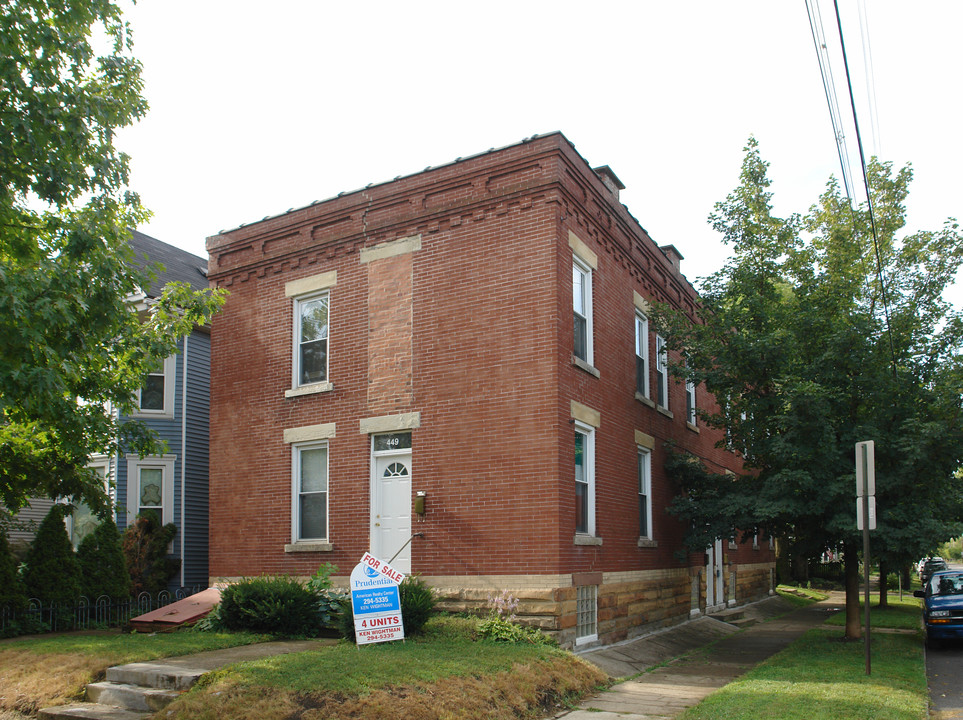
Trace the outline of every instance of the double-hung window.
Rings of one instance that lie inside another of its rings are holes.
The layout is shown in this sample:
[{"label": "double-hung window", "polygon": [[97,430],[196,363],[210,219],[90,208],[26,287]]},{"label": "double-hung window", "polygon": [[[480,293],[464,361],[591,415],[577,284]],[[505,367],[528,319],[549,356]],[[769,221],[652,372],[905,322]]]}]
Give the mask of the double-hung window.
[{"label": "double-hung window", "polygon": [[652,530],[652,508],[651,485],[651,452],[648,448],[638,447],[638,482],[639,504],[639,537],[645,539],[653,539]]},{"label": "double-hung window", "polygon": [[293,458],[293,518],[294,524],[293,541],[325,541],[328,537],[328,450],[327,443],[313,443],[292,446]]},{"label": "double-hung window", "polygon": [[330,315],[333,289],[337,282],[337,270],[331,271],[291,281],[285,284],[285,295],[293,300],[293,355],[292,388],[285,391],[285,397],[291,397],[333,390],[330,380]]},{"label": "double-hung window", "polygon": [[686,421],[689,425],[694,427],[696,424],[696,387],[693,380],[687,379],[685,383],[686,409]]},{"label": "double-hung window", "polygon": [[657,405],[668,410],[668,366],[667,347],[664,338],[657,334],[656,337],[656,372],[657,394]]},{"label": "double-hung window", "polygon": [[323,293],[317,296],[296,299],[297,337],[297,385],[301,386],[324,382],[328,380],[329,294]]},{"label": "double-hung window", "polygon": [[592,335],[593,331],[592,302],[592,271],[590,267],[575,256],[573,263],[573,299],[574,321],[574,355],[579,359],[591,365],[593,361],[592,354]]},{"label": "double-hung window", "polygon": [[649,353],[648,349],[649,323],[646,315],[637,311],[635,318],[635,339],[636,391],[645,398],[649,397]]},{"label": "double-hung window", "polygon": [[153,512],[160,523],[166,524],[174,521],[174,501],[175,455],[150,456],[143,458],[132,454],[127,456],[127,495],[128,523],[135,517],[146,512]]},{"label": "double-hung window", "polygon": [[576,534],[595,535],[595,509],[594,452],[594,428],[577,422],[574,437],[576,512]]},{"label": "double-hung window", "polygon": [[161,361],[149,371],[145,378],[144,383],[137,393],[136,401],[137,407],[134,414],[141,417],[173,418],[175,390],[176,357],[173,355]]}]

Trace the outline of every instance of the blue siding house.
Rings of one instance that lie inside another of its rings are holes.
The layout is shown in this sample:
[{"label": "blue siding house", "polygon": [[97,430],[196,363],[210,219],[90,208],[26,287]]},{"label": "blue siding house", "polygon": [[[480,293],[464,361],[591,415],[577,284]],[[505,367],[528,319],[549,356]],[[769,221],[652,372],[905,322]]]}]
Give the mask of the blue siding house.
[{"label": "blue siding house", "polygon": [[[117,524],[121,532],[143,510],[155,510],[164,523],[174,523],[177,527],[171,550],[173,556],[181,560],[181,568],[170,587],[208,586],[208,476],[210,341],[209,328],[199,328],[179,340],[176,354],[169,357],[149,375],[137,398],[138,410],[131,416],[151,427],[168,446],[163,454],[142,458],[133,453],[113,458],[95,458],[92,465],[103,467],[105,473],[116,479]],[[137,261],[163,265],[153,284],[132,301],[145,312],[170,281],[188,282],[195,290],[208,288],[206,260],[135,231],[131,243]]]}]

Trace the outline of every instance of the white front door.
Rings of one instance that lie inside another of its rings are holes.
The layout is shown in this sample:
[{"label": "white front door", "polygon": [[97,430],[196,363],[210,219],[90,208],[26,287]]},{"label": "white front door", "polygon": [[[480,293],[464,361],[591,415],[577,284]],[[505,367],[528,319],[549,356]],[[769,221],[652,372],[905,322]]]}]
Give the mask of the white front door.
[{"label": "white front door", "polygon": [[[376,557],[387,562],[401,572],[407,574],[411,573],[411,545],[409,541],[411,534],[411,452],[397,452],[375,453],[373,467],[371,522],[371,552]],[[394,560],[392,559],[401,550]]]},{"label": "white front door", "polygon": [[721,538],[707,549],[708,562],[706,568],[706,612],[714,612],[725,607],[724,595],[723,562],[723,544]]}]

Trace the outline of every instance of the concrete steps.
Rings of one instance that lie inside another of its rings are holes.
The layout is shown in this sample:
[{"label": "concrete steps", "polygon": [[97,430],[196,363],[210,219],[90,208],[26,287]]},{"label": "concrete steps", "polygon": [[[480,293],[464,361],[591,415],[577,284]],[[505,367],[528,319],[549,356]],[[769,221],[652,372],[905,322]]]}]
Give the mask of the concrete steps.
[{"label": "concrete steps", "polygon": [[77,703],[69,705],[64,705],[41,709],[37,717],[48,720],[71,720],[77,718],[86,718],[92,720],[145,720],[151,717],[152,713],[135,711],[122,708],[94,703]]},{"label": "concrete steps", "polygon": [[710,615],[714,618],[739,628],[745,628],[753,626],[759,622],[759,618],[752,616],[748,616],[744,608],[735,608],[726,610]]},{"label": "concrete steps", "polygon": [[173,701],[179,694],[193,685],[206,670],[185,668],[155,663],[132,663],[127,665],[112,667],[107,670],[105,681],[88,684],[86,690],[86,702],[40,709],[38,716],[44,720],[67,720],[71,718],[87,718],[91,720],[144,720]]}]

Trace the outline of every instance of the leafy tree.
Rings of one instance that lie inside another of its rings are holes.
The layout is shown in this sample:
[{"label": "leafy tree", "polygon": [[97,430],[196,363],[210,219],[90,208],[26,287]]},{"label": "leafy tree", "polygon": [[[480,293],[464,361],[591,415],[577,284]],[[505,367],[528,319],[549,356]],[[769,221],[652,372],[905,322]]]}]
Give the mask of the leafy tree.
[{"label": "leafy tree", "polygon": [[62,504],[55,504],[42,521],[32,542],[25,563],[24,583],[29,596],[40,599],[45,603],[58,603],[73,604],[81,594],[81,572],[64,521],[65,516],[70,510],[70,506]]},{"label": "leafy tree", "polygon": [[[197,324],[207,322],[221,301],[216,294],[191,292],[184,284],[169,288],[145,320],[131,311],[125,299],[148,285],[151,269],[136,268],[128,245],[129,231],[148,216],[137,196],[127,190],[128,157],[114,147],[115,132],[145,115],[140,63],[130,55],[130,34],[118,5],[110,0],[0,0],[0,245],[0,448],[0,503],[15,512],[32,496],[80,499],[100,514],[110,505],[101,479],[85,465],[92,454],[115,455],[123,444],[125,451],[149,454],[157,451],[156,439],[139,422],[119,424],[112,410],[131,410],[134,394],[151,367],[174,351],[177,339]],[[94,40],[106,39],[109,50],[98,58]]]},{"label": "leafy tree", "polygon": [[[698,319],[662,307],[657,318],[671,345],[685,355],[687,363],[672,370],[708,387],[719,406],[701,411],[706,423],[726,430],[729,445],[744,454],[745,472],[737,477],[716,475],[693,457],[674,456],[666,467],[682,488],[672,510],[688,522],[687,546],[696,551],[737,528],[787,536],[809,557],[817,557],[825,549],[844,545],[847,577],[847,637],[859,637],[858,562],[862,536],[855,529],[855,443],[875,440],[878,529],[873,535],[874,552],[891,563],[906,563],[963,530],[963,483],[955,474],[963,457],[963,420],[961,406],[963,322],[942,296],[963,260],[963,238],[955,221],[948,220],[941,231],[898,235],[903,227],[911,170],[873,160],[867,167],[879,246],[874,246],[868,206],[851,207],[834,179],[808,214],[779,218],[772,214],[767,169],[755,140],[749,139],[739,187],[717,206],[710,220],[734,251],[733,259],[704,282]],[[883,272],[885,295],[877,274],[877,264]]]},{"label": "leafy tree", "polygon": [[112,518],[109,514],[91,534],[87,535],[78,546],[77,557],[82,573],[82,592],[92,601],[104,594],[112,598],[125,599],[130,596],[131,581],[121,543],[121,536]]},{"label": "leafy tree", "polygon": [[156,513],[151,510],[146,510],[126,529],[122,537],[122,547],[131,581],[131,592],[136,595],[142,592],[155,593],[165,589],[180,567],[180,560],[168,557],[168,547],[176,534],[178,528],[172,523],[162,525]]}]

